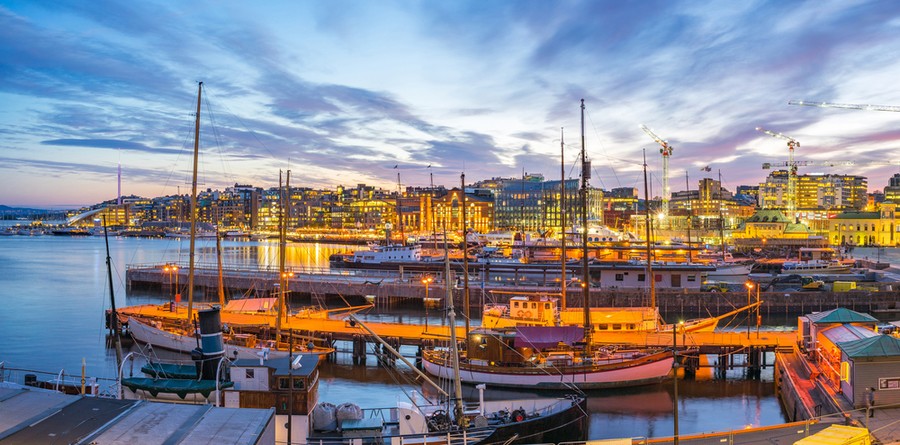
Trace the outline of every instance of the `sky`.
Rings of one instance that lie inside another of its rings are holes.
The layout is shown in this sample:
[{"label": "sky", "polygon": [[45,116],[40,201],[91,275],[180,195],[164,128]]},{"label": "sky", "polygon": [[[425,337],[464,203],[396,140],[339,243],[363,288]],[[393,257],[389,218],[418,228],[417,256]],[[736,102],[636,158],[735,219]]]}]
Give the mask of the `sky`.
[{"label": "sky", "polygon": [[796,139],[795,162],[857,161],[853,166],[802,165],[798,172],[866,175],[870,191],[881,190],[900,168],[900,113],[788,105],[793,100],[856,104],[900,105],[900,2],[882,1],[491,0],[417,1],[368,0],[276,1],[0,1],[0,206],[72,208],[116,198],[119,168],[122,194],[151,197],[190,192],[198,82],[203,82],[198,183],[201,190],[247,184],[266,188],[278,185],[280,172],[291,171],[290,185],[320,188],[366,184],[396,190],[400,186],[458,185],[484,179],[541,173],[549,180],[578,177],[581,146],[591,162],[591,186],[603,188],[637,187],[643,197],[642,158],[646,152],[651,196],[660,196],[665,182],[660,145],[639,126],[644,125],[673,148],[668,171],[669,190],[695,189],[700,178],[721,176],[726,189],[762,183],[769,172],[761,164],[789,161],[787,141],[756,130],[761,128]]}]

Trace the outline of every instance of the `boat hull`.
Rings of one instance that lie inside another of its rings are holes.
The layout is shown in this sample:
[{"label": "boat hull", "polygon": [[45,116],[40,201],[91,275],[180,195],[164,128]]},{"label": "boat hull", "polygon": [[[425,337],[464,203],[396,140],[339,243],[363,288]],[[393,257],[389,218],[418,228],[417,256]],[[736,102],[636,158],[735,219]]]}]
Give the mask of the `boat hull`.
[{"label": "boat hull", "polygon": [[[565,390],[575,388],[583,390],[639,386],[661,382],[669,377],[674,360],[672,353],[661,352],[636,359],[603,365],[587,366],[562,366],[554,368],[525,367],[481,366],[464,363],[459,364],[459,374],[462,382],[472,384],[485,384],[502,387],[557,390]],[[441,378],[452,378],[453,369],[441,355],[428,350],[423,356],[423,366],[428,373]]]},{"label": "boat hull", "polygon": [[[128,329],[133,338],[139,342],[148,344],[165,349],[188,354],[198,346],[197,339],[192,336],[169,332],[151,325],[141,320],[129,316],[128,323]],[[224,356],[229,358],[248,359],[257,359],[265,352],[269,359],[288,357],[289,353],[285,351],[245,347],[226,343]],[[320,354],[315,351],[295,351],[295,355],[300,353],[307,354],[326,355],[334,350],[323,349]]]}]

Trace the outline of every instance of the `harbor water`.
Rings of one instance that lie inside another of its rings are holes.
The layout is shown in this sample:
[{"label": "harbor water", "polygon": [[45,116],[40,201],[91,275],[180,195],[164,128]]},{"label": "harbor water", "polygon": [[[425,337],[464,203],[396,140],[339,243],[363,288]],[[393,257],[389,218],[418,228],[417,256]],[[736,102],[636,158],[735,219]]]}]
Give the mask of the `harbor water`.
[{"label": "harbor water", "polygon": [[[103,312],[111,307],[104,237],[0,236],[0,300],[4,306],[0,313],[0,360],[4,366],[80,375],[83,359],[87,375],[114,378],[117,372],[115,352],[107,347]],[[695,379],[678,381],[678,413],[680,434],[732,430],[783,423],[786,419],[774,392],[773,370],[770,365],[763,372],[760,380],[744,380],[742,368],[731,369],[723,380],[710,372],[702,368]],[[589,439],[624,437],[661,437],[673,434],[673,390],[670,382],[646,387],[595,392],[589,394],[590,423]],[[371,357],[367,366],[353,366],[349,352],[339,352],[335,360],[322,365],[320,400],[337,404],[350,401],[364,407],[390,406],[406,398],[403,392],[428,390],[412,380],[410,370],[388,370],[377,366]],[[172,297],[154,292],[126,292],[124,280],[126,264],[188,263],[187,240],[109,237],[116,306],[168,302]],[[269,241],[225,241],[223,257],[226,266],[256,265],[277,268],[278,243]],[[350,250],[350,246],[290,243],[287,251],[288,265],[295,268],[327,267],[328,257],[333,253]],[[426,309],[415,307],[377,308],[362,316],[369,319],[425,324]],[[200,240],[195,261],[207,264],[215,264],[214,240]],[[489,390],[489,397],[500,398],[528,397],[536,393]],[[894,249],[884,249],[881,261],[900,263],[900,254]],[[428,323],[442,323],[433,310],[428,313]],[[467,398],[478,399],[474,388],[465,388]],[[853,255],[866,255],[874,259],[876,255],[857,248]],[[796,322],[788,321],[781,328],[789,328]],[[349,347],[338,344],[339,351],[347,351]],[[415,350],[408,349],[403,354],[411,356]]]}]

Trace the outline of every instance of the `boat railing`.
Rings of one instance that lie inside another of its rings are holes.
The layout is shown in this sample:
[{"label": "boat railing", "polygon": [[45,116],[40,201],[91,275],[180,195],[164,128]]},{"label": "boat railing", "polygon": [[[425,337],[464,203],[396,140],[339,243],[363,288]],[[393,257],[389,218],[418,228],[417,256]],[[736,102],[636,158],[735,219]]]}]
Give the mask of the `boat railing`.
[{"label": "boat railing", "polygon": [[63,369],[58,372],[52,372],[21,368],[9,367],[4,362],[0,362],[0,384],[5,382],[56,391],[69,394],[82,394],[82,386],[84,390],[83,395],[108,398],[115,398],[117,383],[116,379],[97,377],[91,377],[79,374],[69,374]]}]

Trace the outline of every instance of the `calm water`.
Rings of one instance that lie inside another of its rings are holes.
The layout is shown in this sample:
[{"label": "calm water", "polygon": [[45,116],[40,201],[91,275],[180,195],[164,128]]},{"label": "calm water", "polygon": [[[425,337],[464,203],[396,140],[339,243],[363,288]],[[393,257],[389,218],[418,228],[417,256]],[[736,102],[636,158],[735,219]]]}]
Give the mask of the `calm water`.
[{"label": "calm water", "polygon": [[[78,374],[84,358],[89,375],[115,377],[115,354],[105,347],[103,313],[110,305],[104,241],[102,237],[75,238],[44,236],[34,237],[0,236],[0,301],[5,306],[0,313],[0,360],[12,367]],[[680,432],[684,434],[742,428],[748,425],[772,425],[785,420],[775,395],[771,367],[764,371],[762,381],[746,381],[741,378],[741,370],[730,371],[726,380],[717,380],[702,372],[695,381],[679,381],[679,406]],[[594,393],[590,398],[591,421],[589,433],[591,439],[632,436],[656,437],[672,435],[672,388],[671,383],[652,387]],[[339,353],[336,362],[323,364],[320,399],[334,403],[352,401],[364,407],[392,405],[404,396],[402,390],[423,389],[412,381],[410,371],[399,373],[376,367],[371,357],[367,367],[353,367],[348,353]],[[187,242],[171,239],[142,239],[113,237],[109,239],[113,269],[113,283],[117,306],[168,301],[168,296],[124,292],[125,265],[178,261],[187,263]],[[257,263],[274,267],[277,263],[277,244],[266,242],[225,242],[225,263],[232,265]],[[346,250],[346,246],[297,244],[290,247],[288,263],[295,267],[326,266],[330,253]],[[374,312],[365,316],[373,319],[424,323],[424,311],[415,307],[392,309],[390,314]],[[214,241],[198,241],[198,263],[215,263]],[[505,391],[494,396],[508,398],[529,396],[529,393]],[[466,387],[467,395],[476,399],[478,393]],[[431,312],[428,323],[441,323]],[[415,352],[410,348],[403,353],[410,356]],[[900,257],[894,250],[885,254]]]}]

